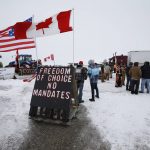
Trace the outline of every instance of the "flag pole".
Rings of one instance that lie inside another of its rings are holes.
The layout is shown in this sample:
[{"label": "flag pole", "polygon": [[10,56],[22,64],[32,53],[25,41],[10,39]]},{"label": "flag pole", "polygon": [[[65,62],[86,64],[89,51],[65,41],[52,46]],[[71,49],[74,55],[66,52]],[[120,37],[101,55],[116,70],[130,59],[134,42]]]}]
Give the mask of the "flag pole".
[{"label": "flag pole", "polygon": [[[18,73],[19,73],[20,69],[19,54],[19,50],[17,48],[16,53],[16,68],[15,68]],[[22,76],[22,71],[21,74]]]},{"label": "flag pole", "polygon": [[[36,59],[37,63],[37,69],[38,67],[38,56],[37,47],[36,36],[34,37],[35,45],[36,57],[37,61]],[[33,23],[34,21],[34,15],[32,16],[33,18]],[[34,32],[36,33],[36,31]],[[36,29],[35,28],[35,30],[36,30]],[[35,34],[35,35],[36,35],[37,34]]]},{"label": "flag pole", "polygon": [[35,48],[36,52],[37,64],[37,69],[38,67],[38,57],[37,46],[36,37],[34,38],[36,47]]},{"label": "flag pole", "polygon": [[73,15],[73,67],[74,65],[74,46],[75,48],[74,43],[74,8],[72,9]]}]

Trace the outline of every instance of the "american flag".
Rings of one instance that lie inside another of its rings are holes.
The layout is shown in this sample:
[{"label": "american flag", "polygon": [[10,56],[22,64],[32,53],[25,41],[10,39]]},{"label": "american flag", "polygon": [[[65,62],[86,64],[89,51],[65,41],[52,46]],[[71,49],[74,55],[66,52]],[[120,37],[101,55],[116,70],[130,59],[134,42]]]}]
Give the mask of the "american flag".
[{"label": "american flag", "polygon": [[[15,37],[14,32],[14,28],[15,27],[11,26],[5,29],[0,31],[0,52],[7,52],[16,50],[25,49],[35,48],[35,43],[34,39],[24,39],[16,40]],[[24,21],[27,22],[32,22],[32,17],[26,20]]]}]

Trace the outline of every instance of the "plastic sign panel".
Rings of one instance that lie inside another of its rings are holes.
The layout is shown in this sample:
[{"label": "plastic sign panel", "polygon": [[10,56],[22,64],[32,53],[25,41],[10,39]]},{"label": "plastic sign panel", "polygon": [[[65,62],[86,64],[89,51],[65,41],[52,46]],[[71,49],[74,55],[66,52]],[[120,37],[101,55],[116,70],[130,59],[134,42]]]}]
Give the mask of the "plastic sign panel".
[{"label": "plastic sign panel", "polygon": [[72,96],[72,91],[73,91],[72,87],[73,79],[73,69],[75,68],[69,67],[60,67],[52,66],[48,67],[46,66],[44,67],[40,67],[38,70],[34,87],[32,94],[31,102],[31,106],[37,106],[49,108],[54,108],[67,110],[69,109]]}]

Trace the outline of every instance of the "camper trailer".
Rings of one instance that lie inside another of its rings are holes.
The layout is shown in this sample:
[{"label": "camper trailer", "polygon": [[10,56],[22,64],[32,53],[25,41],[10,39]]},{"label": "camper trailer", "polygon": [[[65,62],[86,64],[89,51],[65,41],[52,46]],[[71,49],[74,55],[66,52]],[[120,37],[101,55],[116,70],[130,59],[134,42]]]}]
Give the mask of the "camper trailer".
[{"label": "camper trailer", "polygon": [[139,66],[142,66],[146,60],[147,61],[149,62],[150,60],[150,50],[146,50],[148,51],[129,51],[128,54],[128,59],[127,63],[129,64],[131,62],[135,63],[133,62],[139,62]]}]

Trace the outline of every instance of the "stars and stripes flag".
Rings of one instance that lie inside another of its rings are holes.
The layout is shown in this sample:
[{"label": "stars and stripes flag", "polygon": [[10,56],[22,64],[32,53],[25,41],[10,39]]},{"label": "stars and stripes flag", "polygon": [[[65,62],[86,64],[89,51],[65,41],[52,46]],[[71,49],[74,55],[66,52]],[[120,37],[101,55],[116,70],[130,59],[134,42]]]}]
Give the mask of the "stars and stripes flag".
[{"label": "stars and stripes flag", "polygon": [[[16,39],[14,33],[14,26],[11,26],[5,29],[0,31],[0,52],[7,52],[17,50],[26,49],[35,48],[35,43],[34,39],[31,38],[27,39]],[[32,17],[24,21],[25,22],[31,23],[32,25]]]}]

